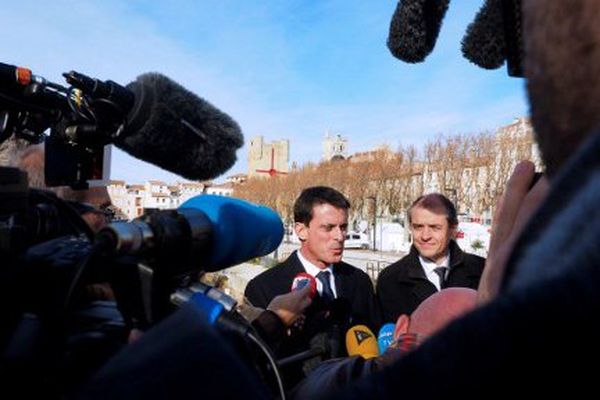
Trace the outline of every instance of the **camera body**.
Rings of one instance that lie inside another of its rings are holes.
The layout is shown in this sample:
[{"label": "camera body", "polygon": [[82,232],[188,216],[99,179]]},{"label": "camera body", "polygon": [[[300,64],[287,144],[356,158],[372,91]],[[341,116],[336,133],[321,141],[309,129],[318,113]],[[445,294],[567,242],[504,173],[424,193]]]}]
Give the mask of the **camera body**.
[{"label": "camera body", "polygon": [[74,71],[63,74],[70,86],[66,87],[34,75],[27,69],[0,63],[0,143],[13,136],[34,143],[44,143],[46,147],[45,172],[47,186],[70,186],[75,189],[87,189],[89,180],[101,180],[109,176],[110,160],[110,149],[108,145],[123,128],[127,114],[133,106],[134,96],[132,92],[112,81],[100,81]]}]

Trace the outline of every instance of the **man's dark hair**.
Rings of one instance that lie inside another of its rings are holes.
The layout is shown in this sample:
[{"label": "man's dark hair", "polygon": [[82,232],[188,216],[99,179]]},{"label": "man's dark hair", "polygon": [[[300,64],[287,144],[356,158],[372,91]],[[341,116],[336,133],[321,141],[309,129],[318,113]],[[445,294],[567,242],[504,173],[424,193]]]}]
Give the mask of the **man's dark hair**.
[{"label": "man's dark hair", "polygon": [[294,203],[294,221],[308,225],[312,219],[314,206],[322,204],[329,204],[336,208],[347,210],[350,208],[350,203],[344,195],[331,187],[321,186],[305,188]]},{"label": "man's dark hair", "polygon": [[446,215],[449,226],[454,226],[458,225],[457,211],[454,204],[445,196],[439,193],[432,193],[430,194],[422,195],[414,201],[408,210],[408,220],[411,224],[411,211],[417,207],[425,209],[434,213],[443,213]]}]

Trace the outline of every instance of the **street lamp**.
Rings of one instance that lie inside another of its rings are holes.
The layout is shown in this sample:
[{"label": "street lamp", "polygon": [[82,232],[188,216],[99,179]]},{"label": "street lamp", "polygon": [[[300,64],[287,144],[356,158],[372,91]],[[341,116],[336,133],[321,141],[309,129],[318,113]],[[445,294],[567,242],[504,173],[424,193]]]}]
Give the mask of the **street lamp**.
[{"label": "street lamp", "polygon": [[371,209],[370,209],[372,216],[372,234],[373,242],[372,249],[373,251],[377,251],[376,240],[376,226],[377,204],[377,198],[374,196],[370,196],[366,198],[371,201]]}]

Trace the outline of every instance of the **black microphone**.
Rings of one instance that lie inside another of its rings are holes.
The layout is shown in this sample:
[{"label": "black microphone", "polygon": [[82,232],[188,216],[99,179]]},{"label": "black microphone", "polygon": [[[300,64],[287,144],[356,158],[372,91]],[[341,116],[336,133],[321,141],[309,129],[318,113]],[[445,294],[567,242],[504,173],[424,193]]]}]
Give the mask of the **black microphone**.
[{"label": "black microphone", "polygon": [[506,43],[505,39],[502,6],[502,0],[487,0],[477,14],[473,22],[469,25],[461,43],[461,49],[464,57],[479,67],[486,69],[496,69],[503,65],[506,58]]},{"label": "black microphone", "polygon": [[344,343],[345,332],[352,323],[352,311],[350,303],[347,299],[341,298],[336,298],[328,304],[327,320],[326,324],[327,326],[326,330],[329,343],[329,353],[330,357],[341,357],[346,355]]},{"label": "black microphone", "polygon": [[155,73],[143,74],[127,86],[135,95],[135,103],[128,117],[128,122],[125,130],[115,141],[116,145],[133,156],[149,162],[189,179],[198,180],[211,179],[228,170],[236,161],[236,150],[243,145],[243,137],[239,126],[233,119],[212,105],[163,75]]},{"label": "black microphone", "polygon": [[[329,336],[325,333],[321,333],[314,336],[310,341],[309,349],[287,357],[278,360],[277,363],[279,367],[284,367],[291,364],[313,359],[316,357],[327,355],[331,352]],[[323,360],[319,359],[315,361],[318,364]]]},{"label": "black microphone", "polygon": [[390,51],[396,58],[409,63],[416,63],[421,62],[430,54],[434,47],[441,27],[442,21],[448,8],[449,0],[400,0],[392,17],[387,44]]},{"label": "black microphone", "polygon": [[[191,180],[203,180],[215,178],[230,168],[236,161],[236,150],[243,145],[243,138],[240,127],[232,118],[211,104],[165,76],[157,73],[146,73],[124,87],[110,80],[105,82],[72,71],[63,75],[69,83],[98,99],[95,104],[110,120],[122,115],[126,121],[109,140],[119,148],[135,157]],[[69,137],[85,137],[87,129],[93,134],[97,127],[86,125],[76,125],[67,129]]]},{"label": "black microphone", "polygon": [[350,303],[347,299],[343,298],[336,298],[329,303],[327,307],[328,311],[328,320],[333,324],[340,325],[345,327],[350,325],[352,322],[352,311]]}]

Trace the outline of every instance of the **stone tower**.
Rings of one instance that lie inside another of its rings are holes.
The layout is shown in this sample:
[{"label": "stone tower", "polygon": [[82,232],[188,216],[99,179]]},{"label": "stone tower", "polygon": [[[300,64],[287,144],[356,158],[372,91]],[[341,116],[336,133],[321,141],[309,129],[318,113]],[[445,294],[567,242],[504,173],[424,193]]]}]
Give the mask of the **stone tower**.
[{"label": "stone tower", "polygon": [[261,176],[268,176],[276,174],[287,174],[289,171],[289,140],[276,140],[269,143],[264,141],[263,136],[256,136],[250,140],[248,156],[248,177]]},{"label": "stone tower", "polygon": [[332,159],[347,158],[347,139],[343,138],[340,134],[331,135],[328,130],[325,135],[323,142],[323,161],[331,161]]}]

